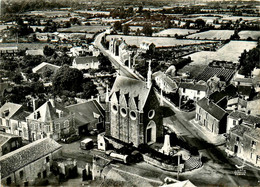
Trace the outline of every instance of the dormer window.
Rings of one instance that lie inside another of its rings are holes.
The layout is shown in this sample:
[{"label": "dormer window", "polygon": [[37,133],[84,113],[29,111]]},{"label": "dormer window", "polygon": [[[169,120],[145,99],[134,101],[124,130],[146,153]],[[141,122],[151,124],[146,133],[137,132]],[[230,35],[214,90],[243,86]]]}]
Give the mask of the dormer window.
[{"label": "dormer window", "polygon": [[254,149],[256,149],[256,141],[252,140],[251,144],[251,148]]},{"label": "dormer window", "polygon": [[10,111],[9,110],[5,110],[3,113],[4,117],[7,117],[9,115]]}]

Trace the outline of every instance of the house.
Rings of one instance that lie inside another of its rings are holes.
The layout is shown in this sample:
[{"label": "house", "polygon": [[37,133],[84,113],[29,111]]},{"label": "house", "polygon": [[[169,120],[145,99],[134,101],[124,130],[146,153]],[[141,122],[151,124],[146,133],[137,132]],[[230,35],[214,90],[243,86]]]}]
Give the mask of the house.
[{"label": "house", "polygon": [[87,51],[89,54],[89,49],[87,47],[83,47],[82,46],[78,47],[72,47],[70,50],[70,52],[73,57],[77,57],[86,55]]},{"label": "house", "polygon": [[209,99],[205,97],[196,102],[196,119],[202,127],[204,127],[210,132],[216,135],[221,134],[226,132],[226,120],[227,114],[225,110]]},{"label": "house", "polygon": [[37,49],[33,50],[26,50],[25,54],[26,52],[26,55],[36,56],[40,55],[38,56],[44,56],[43,49]]},{"label": "house", "polygon": [[250,100],[248,99],[252,96],[253,92],[252,86],[248,86],[238,85],[238,94],[245,100]]},{"label": "house", "polygon": [[15,135],[20,136],[25,140],[29,140],[29,136],[28,132],[29,132],[27,124],[25,117],[30,114],[28,113],[30,112],[24,111],[22,105],[8,102],[9,103],[5,103],[0,109],[1,116],[0,117],[0,128],[2,132],[6,132]]},{"label": "house", "polygon": [[17,46],[12,46],[8,47],[0,47],[0,56],[6,55],[10,55],[13,56],[19,52],[17,51],[19,51]]},{"label": "house", "polygon": [[160,71],[153,73],[153,78],[155,81],[157,86],[161,89],[166,93],[168,94],[170,93],[174,93],[176,92],[178,87],[175,81],[173,80],[168,76],[164,73]]},{"label": "house", "polygon": [[260,117],[259,117],[249,114],[249,112],[235,111],[234,111],[230,113],[227,118],[227,134],[230,130],[230,129],[237,125],[241,125],[242,124],[252,126],[255,124],[256,124],[260,123]]},{"label": "house", "polygon": [[145,42],[141,42],[143,43],[140,43],[139,49],[144,52],[150,51],[150,50],[154,51],[156,47],[154,43]]},{"label": "house", "polygon": [[61,66],[59,66],[45,62],[42,62],[42,63],[32,69],[32,72],[35,73],[41,74],[46,71],[51,71],[55,73],[60,67]]},{"label": "house", "polygon": [[102,130],[104,127],[105,112],[103,108],[97,101],[93,99],[83,103],[80,103],[72,105],[66,107],[69,111],[75,115],[75,126],[77,127],[78,133],[79,134],[85,134],[90,131],[94,129]]},{"label": "house", "polygon": [[76,133],[75,122],[74,116],[68,109],[64,108],[61,104],[57,102],[52,99],[50,99],[28,116],[26,118],[27,123],[29,130],[29,141],[33,141],[47,137],[53,138],[55,140],[60,140],[61,138],[69,136]]},{"label": "house", "polygon": [[259,145],[260,139],[260,118],[255,116],[252,116],[248,114],[240,112],[235,111],[228,116],[228,122],[229,134],[226,145],[226,152],[231,155],[234,155],[246,161],[251,163],[256,166],[260,166],[260,143]]},{"label": "house", "polygon": [[72,64],[72,68],[75,68],[80,70],[84,69],[88,70],[86,69],[98,69],[100,64],[100,63],[97,57],[93,56],[88,56],[86,57],[77,57],[73,60]]},{"label": "house", "polygon": [[247,109],[247,101],[241,98],[237,97],[233,98],[228,99],[227,104],[226,110],[229,111],[237,110],[242,111],[246,111]]},{"label": "house", "polygon": [[0,157],[1,173],[1,182],[4,186],[15,185],[20,185],[29,186],[36,185],[35,182],[38,179],[46,179],[51,173],[50,169],[54,158],[58,157],[61,151],[61,145],[49,138],[45,138],[36,141],[13,151]]},{"label": "house", "polygon": [[6,133],[4,133],[0,132],[0,158],[3,154],[4,155],[21,147],[22,147],[22,139],[21,137]]},{"label": "house", "polygon": [[147,78],[147,82],[126,77],[122,76],[117,76],[109,96],[109,98],[107,93],[106,104],[106,135],[111,136],[122,141],[126,143],[133,143],[135,147],[143,143],[149,143],[147,144],[155,143],[159,137],[162,137],[163,133],[162,115],[161,112],[160,104],[155,94],[155,92],[152,86],[151,78],[152,74],[150,64],[149,65],[148,75]]},{"label": "house", "polygon": [[201,99],[205,97],[206,97],[207,93],[207,89],[208,89],[207,85],[204,83],[199,83],[201,82],[196,83],[192,82],[181,82],[179,86],[179,93],[181,97],[187,100],[188,99],[194,100],[196,101]]}]

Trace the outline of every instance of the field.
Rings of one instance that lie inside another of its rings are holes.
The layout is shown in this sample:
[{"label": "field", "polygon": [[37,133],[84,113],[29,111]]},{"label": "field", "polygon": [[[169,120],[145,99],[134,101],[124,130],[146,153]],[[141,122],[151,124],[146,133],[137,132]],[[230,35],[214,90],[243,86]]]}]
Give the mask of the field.
[{"label": "field", "polygon": [[259,17],[255,17],[245,16],[230,16],[224,15],[222,19],[223,20],[228,20],[235,21],[240,19],[240,18],[246,21],[251,21],[258,20],[259,22],[260,18]]},{"label": "field", "polygon": [[185,57],[191,57],[192,61],[189,65],[184,67],[180,72],[187,72],[187,71],[191,72],[192,76],[196,77],[199,74],[203,71],[203,67],[205,67],[211,62],[214,60],[225,61],[230,61],[236,63],[238,63],[239,59],[239,57],[244,50],[249,50],[257,46],[257,42],[251,41],[231,41],[217,51],[203,51],[191,54]]},{"label": "field", "polygon": [[82,10],[77,10],[74,12],[79,13],[84,13],[96,15],[97,14],[109,15],[111,13],[108,11],[96,11]]},{"label": "field", "polygon": [[49,46],[52,46],[52,44],[46,43],[0,43],[0,48],[3,47],[13,47],[17,46],[19,48],[17,49],[24,50],[27,48],[28,49],[41,49],[45,48],[43,47],[47,45]]},{"label": "field", "polygon": [[173,28],[169,29],[166,29],[157,33],[154,34],[154,36],[169,36],[167,35],[174,36],[175,34],[180,35],[186,35],[194,33],[195,33],[199,30],[191,29],[184,29]]},{"label": "field", "polygon": [[79,32],[83,33],[81,32],[88,33],[95,33],[106,29],[110,27],[108,26],[73,26],[69,28],[62,28],[58,29],[58,32],[78,32],[81,33]]},{"label": "field", "polygon": [[248,39],[246,38],[250,37],[254,40],[255,40],[259,39],[257,38],[260,37],[260,31],[240,31],[239,33],[240,39]]},{"label": "field", "polygon": [[167,47],[184,45],[188,45],[212,42],[214,41],[191,40],[189,40],[183,39],[185,40],[172,38],[166,37],[152,37],[138,36],[134,36],[116,35],[110,35],[106,37],[106,38],[109,42],[111,38],[122,38],[125,40],[127,44],[133,46],[133,45],[140,46],[141,43],[144,42],[154,43],[156,46],[157,47]]},{"label": "field", "polygon": [[78,14],[72,13],[69,11],[31,11],[29,12],[23,13],[26,15],[41,15],[47,17],[62,17],[70,15],[73,17]]},{"label": "field", "polygon": [[189,36],[187,36],[187,38],[196,39],[201,39],[218,40],[224,40],[229,39],[232,34],[234,34],[234,31],[230,30],[212,30],[203,32],[199,33],[196,33]]}]

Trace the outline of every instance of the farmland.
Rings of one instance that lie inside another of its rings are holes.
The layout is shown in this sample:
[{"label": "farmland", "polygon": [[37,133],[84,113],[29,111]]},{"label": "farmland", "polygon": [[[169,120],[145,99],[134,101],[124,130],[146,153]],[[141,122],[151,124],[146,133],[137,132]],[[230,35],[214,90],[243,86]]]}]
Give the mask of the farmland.
[{"label": "farmland", "polygon": [[260,37],[260,31],[240,31],[239,33],[240,39],[245,39],[245,40],[249,37],[250,37],[254,40],[255,40],[259,39],[257,38]]},{"label": "farmland", "polygon": [[166,29],[157,33],[154,34],[154,36],[169,36],[167,35],[174,36],[175,34],[180,35],[186,35],[194,33],[195,33],[199,30],[191,29],[184,29],[173,28],[169,29]]},{"label": "farmland", "polygon": [[239,57],[244,50],[249,50],[257,46],[257,42],[251,41],[232,41],[227,44],[218,50],[214,52],[215,51],[203,51],[195,53],[192,54],[187,56],[191,57],[192,62],[187,66],[186,66],[180,71],[183,72],[190,71],[192,76],[197,76],[203,71],[203,67],[205,67],[211,62],[214,60],[225,61],[230,61],[236,63],[238,63]]},{"label": "farmland", "polygon": [[130,45],[134,46],[132,45],[141,46],[139,45],[143,42],[153,43],[157,46],[155,47],[167,47],[185,45],[189,45],[196,44],[214,42],[212,41],[194,40],[189,40],[183,39],[185,40],[172,38],[166,37],[154,37],[136,36],[117,35],[110,35],[106,37],[106,40],[110,41],[111,38],[123,38],[129,46]]},{"label": "farmland", "polygon": [[49,45],[47,46],[52,46],[52,44],[46,43],[0,43],[0,48],[5,47],[15,47],[17,46],[19,50],[34,49],[42,49],[45,47],[43,46]]},{"label": "farmland", "polygon": [[211,30],[203,32],[199,33],[196,33],[189,36],[187,36],[187,38],[196,39],[200,39],[217,40],[225,40],[229,39],[232,34],[234,34],[234,31],[232,30]]},{"label": "farmland", "polygon": [[72,33],[76,32],[81,33],[79,32],[83,33],[81,32],[88,33],[95,33],[106,29],[110,27],[108,26],[102,26],[98,25],[100,26],[73,26],[69,28],[62,28],[58,29],[58,32],[74,32]]}]

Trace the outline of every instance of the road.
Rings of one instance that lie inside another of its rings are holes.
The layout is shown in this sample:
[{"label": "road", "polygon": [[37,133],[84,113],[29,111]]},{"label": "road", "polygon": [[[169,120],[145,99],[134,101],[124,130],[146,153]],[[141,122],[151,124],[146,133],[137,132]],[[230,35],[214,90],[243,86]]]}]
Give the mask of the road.
[{"label": "road", "polygon": [[188,179],[197,185],[214,185],[237,186],[245,186],[260,185],[259,181],[260,173],[257,169],[247,166],[244,168],[246,171],[246,176],[236,176],[235,173],[236,169],[235,164],[238,164],[239,159],[229,159],[224,152],[224,146],[216,146],[208,143],[200,137],[202,137],[201,132],[194,125],[189,122],[195,116],[195,112],[191,112],[189,113],[180,111],[168,105],[174,111],[175,115],[164,119],[164,122],[173,127],[171,128],[177,131],[178,136],[179,136],[191,145],[197,147],[202,154],[204,158],[204,166],[200,169],[185,173],[181,175],[180,179]]},{"label": "road", "polygon": [[121,64],[119,57],[116,56],[112,54],[102,46],[101,42],[102,38],[105,34],[105,32],[101,32],[103,33],[98,34],[95,39],[94,44],[104,55],[108,57],[111,62],[117,70],[120,75],[126,76],[131,78],[143,80],[143,78],[134,73],[134,72],[124,65]]}]

